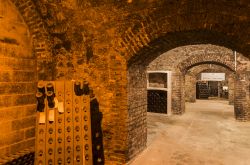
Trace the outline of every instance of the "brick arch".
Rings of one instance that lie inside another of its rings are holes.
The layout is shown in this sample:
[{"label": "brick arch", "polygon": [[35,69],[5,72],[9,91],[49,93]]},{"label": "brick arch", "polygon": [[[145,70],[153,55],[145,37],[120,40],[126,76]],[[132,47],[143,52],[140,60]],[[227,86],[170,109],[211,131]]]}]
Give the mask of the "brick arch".
[{"label": "brick arch", "polygon": [[16,7],[23,19],[27,25],[32,35],[32,38],[35,39],[42,39],[46,40],[46,39],[48,36],[48,34],[42,19],[36,9],[36,7],[32,0],[10,0]]},{"label": "brick arch", "polygon": [[228,83],[229,89],[229,99],[228,97],[229,104],[233,104],[234,100],[234,75],[236,74],[229,69],[223,66],[215,64],[203,64],[194,67],[188,70],[187,74],[185,76],[185,101],[188,102],[196,102],[196,86],[197,80],[199,80],[201,75],[200,74],[204,72],[223,73],[227,74],[226,75],[226,79]]},{"label": "brick arch", "polygon": [[16,8],[19,12],[20,16],[22,17],[28,28],[33,42],[33,49],[35,54],[37,58],[37,63],[38,79],[49,80],[53,79],[54,75],[53,74],[54,72],[50,69],[53,69],[52,62],[53,59],[51,49],[51,44],[49,40],[49,34],[43,21],[43,20],[38,12],[34,3],[32,0],[9,0]]},{"label": "brick arch", "polygon": [[[195,0],[191,1],[170,1],[166,1],[159,7],[152,8],[147,12],[136,11],[142,16],[140,21],[135,21],[134,25],[130,25],[124,31],[119,33],[119,37],[114,40],[113,47],[115,51],[125,59],[128,65],[128,83],[129,89],[128,94],[129,134],[128,138],[129,144],[129,158],[134,157],[139,149],[143,149],[146,140],[141,137],[146,137],[146,132],[141,129],[146,127],[146,124],[138,121],[145,121],[146,117],[145,108],[137,109],[133,107],[142,107],[146,106],[142,100],[146,100],[146,96],[143,92],[146,88],[146,82],[141,80],[146,80],[145,71],[144,67],[156,58],[163,53],[180,46],[202,44],[212,44],[226,47],[239,52],[249,58],[250,50],[250,35],[246,36],[249,32],[250,13],[247,0],[230,2],[222,1]],[[176,99],[174,106],[179,108],[175,110],[183,114],[182,105],[183,95],[182,97],[183,89],[175,89]],[[177,85],[181,84],[183,76],[176,73],[175,77],[179,78]],[[134,115],[135,113],[139,115]]]},{"label": "brick arch", "polygon": [[215,72],[213,73],[219,72],[223,72],[227,74],[232,73],[232,71],[227,69],[228,68],[224,68],[223,66],[223,69],[215,68],[216,69],[205,68],[195,73],[196,75],[200,74],[204,72]]},{"label": "brick arch", "polygon": [[177,67],[180,71],[185,73],[190,69],[198,65],[205,64],[216,64],[224,67],[232,71],[234,71],[234,61],[233,56],[218,54],[204,54],[206,55],[202,55],[196,56],[198,55],[191,56],[188,58],[179,63]]},{"label": "brick arch", "polygon": [[[202,1],[198,1],[191,2],[184,5],[179,5],[178,2],[172,2],[172,5],[167,2],[153,12],[143,17],[140,24],[137,23],[130,27],[122,34],[118,40],[119,45],[117,49],[124,58],[130,63],[139,58],[147,59],[145,57],[153,59],[164,50],[165,52],[170,49],[180,46],[194,44],[199,44],[210,43],[227,47],[237,51],[249,57],[250,47],[249,43],[250,37],[244,34],[249,34],[249,27],[250,17],[247,6],[245,10],[236,10],[237,6],[242,9],[242,4],[236,3],[234,7],[230,6],[225,2],[212,2],[212,5],[207,4]],[[218,5],[226,7],[218,10]],[[180,6],[175,9],[175,3]]]},{"label": "brick arch", "polygon": [[196,75],[202,72],[207,71],[212,72],[210,71],[219,72],[224,72],[231,73],[232,71],[227,68],[226,68],[223,66],[215,64],[211,64],[211,67],[210,64],[201,64],[203,65],[199,65],[195,67],[190,68],[188,71],[188,73],[191,73],[192,75]]}]

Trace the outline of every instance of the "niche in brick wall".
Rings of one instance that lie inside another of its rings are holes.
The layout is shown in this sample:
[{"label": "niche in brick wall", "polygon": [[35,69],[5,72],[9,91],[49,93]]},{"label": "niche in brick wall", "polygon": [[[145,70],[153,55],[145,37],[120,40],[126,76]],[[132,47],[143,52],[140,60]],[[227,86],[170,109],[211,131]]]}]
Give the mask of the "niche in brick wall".
[{"label": "niche in brick wall", "polygon": [[170,114],[171,110],[171,72],[169,71],[148,71],[147,74],[147,112],[163,113]]}]

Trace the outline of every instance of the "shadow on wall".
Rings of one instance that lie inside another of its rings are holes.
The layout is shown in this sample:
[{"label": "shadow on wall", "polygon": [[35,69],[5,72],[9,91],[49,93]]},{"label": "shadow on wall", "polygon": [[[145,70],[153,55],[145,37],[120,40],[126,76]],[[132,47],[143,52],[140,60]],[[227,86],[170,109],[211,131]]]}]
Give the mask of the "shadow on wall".
[{"label": "shadow on wall", "polygon": [[99,110],[99,103],[96,98],[91,95],[92,96],[90,104],[91,114],[91,118],[92,136],[92,146],[93,160],[93,164],[96,165],[104,165],[105,161],[104,162],[104,157],[103,140],[103,136],[102,132],[101,123],[103,115],[102,114]]}]

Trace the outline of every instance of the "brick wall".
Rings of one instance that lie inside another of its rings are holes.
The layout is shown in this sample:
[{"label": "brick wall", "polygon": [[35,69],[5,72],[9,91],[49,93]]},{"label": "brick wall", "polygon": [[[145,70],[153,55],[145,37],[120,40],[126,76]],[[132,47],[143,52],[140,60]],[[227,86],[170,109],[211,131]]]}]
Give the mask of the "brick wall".
[{"label": "brick wall", "polygon": [[185,76],[185,81],[186,101],[189,102],[195,102],[196,98],[196,82],[197,80],[201,80],[201,74],[202,72],[221,73],[225,73],[226,75],[226,80],[224,83],[229,86],[229,104],[233,104],[234,97],[233,93],[234,93],[234,75],[232,71],[222,66],[213,64],[204,64],[193,67],[189,70]]},{"label": "brick wall", "polygon": [[[187,79],[186,81],[184,75],[190,69],[200,66],[205,66],[209,68],[212,63],[212,67],[219,64],[224,66],[218,66],[222,68],[227,67],[223,71],[229,72],[233,70],[234,66],[234,61],[233,55],[231,50],[224,47],[217,46],[208,44],[202,44],[200,45],[196,45],[182,46],[171,50],[160,55],[155,59],[148,65],[147,69],[152,71],[155,70],[169,70],[173,71],[172,78],[172,110],[173,114],[180,114],[184,113],[185,109],[184,101],[186,100],[195,101],[196,96],[195,93],[195,81],[196,77],[186,77]],[[239,57],[243,58],[241,54],[238,54]],[[185,92],[184,86],[186,87],[187,91]],[[180,68],[181,72],[176,71]],[[195,71],[198,72],[194,75],[196,76],[199,72]],[[205,64],[209,62],[211,64]]]},{"label": "brick wall", "polygon": [[35,103],[36,103],[34,95],[35,91],[36,75],[36,59],[32,51],[31,37],[27,27],[12,4],[4,0],[0,0],[0,10],[1,16],[0,20],[1,24],[0,29],[0,123],[1,127],[0,136],[0,157],[15,153],[30,147],[34,146],[35,118]]},{"label": "brick wall", "polygon": [[232,105],[234,104],[234,95],[235,81],[235,75],[233,74],[229,74],[228,77],[228,96],[229,104]]},{"label": "brick wall", "polygon": [[[38,62],[37,66],[39,79],[53,79],[53,77],[60,79],[85,78],[90,82],[100,103],[100,109],[104,114],[103,122],[105,157],[107,164],[124,164],[128,157],[128,143],[132,137],[132,133],[128,137],[128,121],[131,121],[135,131],[143,124],[133,125],[133,115],[128,115],[129,104],[128,99],[131,94],[127,92],[127,62],[133,61],[136,57],[143,61],[150,61],[158,56],[162,53],[179,46],[201,43],[211,43],[230,47],[240,51],[249,57],[249,39],[247,24],[249,21],[249,6],[247,0],[232,3],[212,1],[208,3],[206,0],[185,1],[166,1],[162,0],[154,1],[135,1],[129,4],[125,1],[116,1],[106,0],[102,2],[96,1],[76,1],[80,4],[76,5],[74,1],[45,1],[23,0],[12,0],[23,17],[31,32],[33,37],[35,52],[38,58]],[[133,146],[140,146],[139,143],[143,145],[139,138],[143,133],[134,131],[133,136],[138,137],[138,142],[133,143]],[[177,62],[188,53],[183,52],[168,62],[173,63]],[[198,49],[194,47],[188,51],[193,52]],[[48,49],[53,48],[53,57]],[[51,35],[46,34],[47,27]],[[196,55],[199,56],[200,52],[196,51]],[[47,44],[48,40],[54,44]],[[112,67],[117,64],[119,67]],[[130,155],[135,155],[130,151]],[[65,53],[63,49],[67,49]],[[220,58],[224,58],[223,54]]]},{"label": "brick wall", "polygon": [[172,113],[175,114],[180,114],[184,113],[185,109],[183,102],[185,102],[185,96],[183,92],[184,90],[184,76],[179,72],[172,72],[172,104]]},{"label": "brick wall", "polygon": [[242,121],[246,121],[250,119],[250,94],[249,94],[250,76],[249,71],[245,71],[243,72],[237,72],[236,76],[235,89],[235,93],[234,107],[235,115],[236,119]]},{"label": "brick wall", "polygon": [[190,73],[189,73],[185,75],[185,101],[188,102],[195,102],[196,100],[196,79],[195,75],[193,75]]},{"label": "brick wall", "polygon": [[129,67],[128,75],[129,77],[128,86],[128,99],[129,123],[128,128],[129,126],[128,149],[129,147],[128,154],[130,160],[132,158],[140,152],[146,147],[147,137],[147,117],[146,119],[147,113],[147,91],[146,68],[142,65],[137,65],[135,64]]}]

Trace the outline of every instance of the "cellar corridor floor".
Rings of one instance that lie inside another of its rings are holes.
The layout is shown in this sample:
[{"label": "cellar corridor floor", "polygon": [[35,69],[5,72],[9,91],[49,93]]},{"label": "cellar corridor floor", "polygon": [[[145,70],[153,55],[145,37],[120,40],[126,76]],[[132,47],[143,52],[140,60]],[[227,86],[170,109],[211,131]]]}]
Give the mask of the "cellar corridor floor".
[{"label": "cellar corridor floor", "polygon": [[227,101],[219,100],[197,100],[197,103],[186,103],[186,113],[181,116],[167,116],[162,114],[148,113],[148,147],[139,155],[128,164],[132,165],[250,165],[250,122],[241,122],[235,121],[233,111],[233,106],[229,105]]}]

